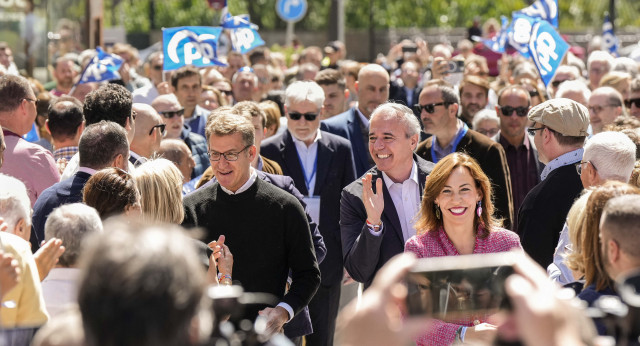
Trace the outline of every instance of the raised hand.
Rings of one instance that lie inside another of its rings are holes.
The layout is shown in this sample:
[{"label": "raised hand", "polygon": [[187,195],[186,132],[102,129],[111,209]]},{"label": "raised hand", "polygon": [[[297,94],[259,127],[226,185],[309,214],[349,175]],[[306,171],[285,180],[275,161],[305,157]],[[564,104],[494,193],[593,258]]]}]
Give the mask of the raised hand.
[{"label": "raised hand", "polygon": [[384,209],[383,186],[383,182],[381,178],[376,178],[376,193],[373,192],[372,187],[372,174],[366,174],[362,180],[363,184],[363,193],[362,198],[367,214],[367,220],[374,225],[380,224],[381,220],[381,216]]},{"label": "raised hand", "polygon": [[45,243],[45,241],[42,242],[41,246],[38,250],[34,255],[34,258],[38,269],[39,275],[41,282],[47,276],[49,272],[58,262],[59,257],[65,252],[65,248],[62,244],[62,240],[56,238],[52,238]]}]

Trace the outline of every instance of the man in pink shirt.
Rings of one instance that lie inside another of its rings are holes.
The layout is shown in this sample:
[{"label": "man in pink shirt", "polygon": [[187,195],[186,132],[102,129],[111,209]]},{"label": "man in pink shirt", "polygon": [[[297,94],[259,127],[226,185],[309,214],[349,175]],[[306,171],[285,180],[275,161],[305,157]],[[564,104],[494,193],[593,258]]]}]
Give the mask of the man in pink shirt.
[{"label": "man in pink shirt", "polygon": [[0,172],[17,178],[24,182],[27,188],[32,207],[42,191],[60,180],[60,176],[53,157],[49,151],[38,145],[27,142],[21,137],[29,132],[36,117],[36,107],[37,99],[27,79],[19,76],[5,75],[0,78],[0,121],[5,139],[6,147],[4,154],[4,162],[1,168]]}]

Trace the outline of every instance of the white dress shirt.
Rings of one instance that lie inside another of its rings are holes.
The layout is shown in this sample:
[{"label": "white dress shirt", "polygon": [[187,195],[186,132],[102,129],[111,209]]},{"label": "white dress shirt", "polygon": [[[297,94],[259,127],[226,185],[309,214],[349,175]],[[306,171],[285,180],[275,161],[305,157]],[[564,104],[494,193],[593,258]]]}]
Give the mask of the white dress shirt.
[{"label": "white dress shirt", "polygon": [[414,227],[416,220],[416,216],[420,207],[420,186],[418,180],[418,172],[416,163],[414,160],[410,175],[408,179],[401,183],[394,183],[386,173],[382,172],[383,178],[395,206],[397,214],[399,218],[402,231],[405,242],[417,233]]},{"label": "white dress shirt", "polygon": [[309,196],[313,196],[316,181],[317,163],[318,142],[321,137],[321,131],[317,130],[313,143],[308,147],[304,142],[299,140],[292,135],[291,136],[296,148],[299,160],[301,164],[305,181]]}]

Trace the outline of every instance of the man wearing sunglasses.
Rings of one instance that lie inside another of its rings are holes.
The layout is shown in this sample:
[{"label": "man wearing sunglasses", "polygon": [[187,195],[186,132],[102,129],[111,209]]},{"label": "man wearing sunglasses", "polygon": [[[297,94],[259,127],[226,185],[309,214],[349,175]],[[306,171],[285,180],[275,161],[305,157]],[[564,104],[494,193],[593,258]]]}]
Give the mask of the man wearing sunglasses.
[{"label": "man wearing sunglasses", "polygon": [[129,160],[136,168],[153,156],[158,150],[162,139],[165,133],[166,126],[159,115],[154,108],[149,105],[138,103],[131,106],[136,113],[136,126],[133,140],[130,145],[131,152]]},{"label": "man wearing sunglasses", "polygon": [[202,136],[196,133],[192,132],[190,127],[184,123],[184,109],[179,102],[177,98],[174,94],[166,94],[158,96],[151,104],[151,105],[160,115],[163,122],[166,126],[166,133],[164,138],[169,139],[178,139],[183,141],[189,148],[192,154],[195,164],[187,179],[190,180],[202,175],[210,165],[209,159],[207,153],[207,148],[206,139]]},{"label": "man wearing sunglasses", "polygon": [[629,98],[625,100],[625,106],[628,111],[630,115],[640,119],[640,78],[634,78],[630,84],[630,89]]},{"label": "man wearing sunglasses", "polygon": [[540,180],[540,174],[545,166],[538,161],[538,154],[532,137],[526,135],[526,127],[528,120],[527,116],[531,103],[531,98],[526,88],[519,86],[507,86],[498,93],[498,104],[495,109],[500,119],[500,132],[491,139],[501,144],[505,152],[510,173],[514,208],[514,224],[517,224],[517,211],[526,195]]},{"label": "man wearing sunglasses", "polygon": [[325,97],[323,89],[313,81],[299,81],[290,85],[285,91],[285,109],[287,116],[287,130],[264,141],[262,145],[261,153],[279,164],[285,175],[292,177],[296,186],[305,197],[305,201],[312,217],[317,221],[327,249],[327,255],[320,266],[322,280],[318,291],[310,303],[309,307],[314,333],[306,338],[308,345],[332,345],[343,274],[343,265],[339,218],[340,212],[340,201],[342,189],[355,179],[351,155],[351,146],[347,140],[339,136],[319,130],[321,113]]},{"label": "man wearing sunglasses", "polygon": [[537,262],[545,268],[552,263],[554,250],[557,243],[569,209],[581,191],[583,187],[574,165],[582,160],[589,119],[587,108],[571,99],[559,98],[547,101],[531,109],[527,117],[534,123],[528,130],[529,134],[534,137],[534,142],[539,154],[539,160],[546,165],[541,175],[541,182],[527,194],[519,210],[517,230],[524,250]]},{"label": "man wearing sunglasses", "polygon": [[504,227],[508,229],[512,227],[513,213],[512,193],[510,175],[506,157],[502,146],[483,135],[468,128],[464,122],[457,117],[460,101],[456,92],[450,87],[442,83],[435,83],[424,87],[420,95],[418,102],[414,107],[419,107],[421,118],[425,132],[433,135],[421,142],[416,149],[416,154],[426,160],[436,163],[448,154],[455,152],[465,152],[478,161],[480,166],[493,183],[496,212],[497,217],[504,218]]},{"label": "man wearing sunglasses", "polygon": [[588,101],[588,107],[590,118],[590,122],[592,129],[594,135],[603,131],[605,126],[614,122],[615,118],[616,118],[624,113],[623,98],[621,94],[615,89],[611,87],[599,87],[593,91]]}]

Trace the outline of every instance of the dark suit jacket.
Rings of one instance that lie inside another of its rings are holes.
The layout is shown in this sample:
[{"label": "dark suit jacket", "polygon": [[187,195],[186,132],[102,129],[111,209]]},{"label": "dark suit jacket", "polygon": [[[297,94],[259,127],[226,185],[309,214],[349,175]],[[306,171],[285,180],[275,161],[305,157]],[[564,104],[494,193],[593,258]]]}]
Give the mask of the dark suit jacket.
[{"label": "dark suit jacket", "polygon": [[[342,249],[341,244],[339,220],[340,207],[339,203],[342,189],[355,180],[351,158],[351,146],[344,138],[322,131],[318,143],[316,180],[313,195],[321,198],[319,228],[327,248],[327,256],[320,266],[323,285],[328,286],[341,282],[343,275]],[[291,177],[299,191],[305,196],[309,195],[296,147],[290,132],[286,130],[282,133],[269,138],[262,143],[261,154],[277,162],[283,170],[284,175]]]},{"label": "dark suit jacket", "polygon": [[360,127],[360,120],[355,107],[352,108],[343,113],[330,118],[321,122],[321,130],[340,136],[347,139],[351,143],[353,163],[354,163],[356,176],[362,176],[365,172],[371,168],[368,158],[368,149],[363,140]]},{"label": "dark suit jacket", "polygon": [[389,98],[390,102],[392,100],[398,103],[401,103],[412,109],[417,118],[420,119],[420,112],[414,109],[413,105],[418,103],[419,96],[422,89],[417,86],[413,91],[412,104],[409,104],[407,100],[407,94],[406,89],[402,86],[395,82],[391,82],[390,85]]},{"label": "dark suit jacket", "polygon": [[50,213],[56,208],[62,205],[67,204],[82,202],[82,191],[84,186],[91,176],[90,174],[84,172],[78,171],[71,177],[55,184],[43,191],[37,200],[34,206],[34,211],[32,219],[32,236],[31,234],[32,249],[38,249],[41,241],[44,240],[44,230],[46,221]]},{"label": "dark suit jacket", "polygon": [[[491,181],[493,189],[493,196],[496,216],[504,219],[504,228],[512,229],[512,222],[514,213],[513,206],[511,182],[509,168],[504,150],[501,145],[493,141],[489,138],[479,133],[469,129],[456,148],[456,152],[463,152],[477,160],[481,168]],[[416,153],[425,160],[433,161],[431,152],[433,137],[431,137],[419,144]]]},{"label": "dark suit jacket", "polygon": [[517,230],[523,249],[537,262],[545,268],[553,261],[553,254],[569,210],[575,200],[584,188],[573,164],[557,168],[550,172],[546,178],[538,184],[527,194],[519,211]]},{"label": "dark suit jacket", "polygon": [[[293,179],[287,176],[272,174],[257,170],[258,178],[270,183],[288,192],[296,197],[300,202],[305,210],[309,224],[317,260],[320,265],[323,263],[327,253],[327,249],[323,237],[320,233],[316,224],[307,211],[305,202],[303,200],[303,196],[295,186]],[[286,336],[290,338],[311,334],[313,332],[310,315],[306,305],[303,310],[296,314],[293,319],[286,324],[284,330]],[[216,182],[215,177],[201,187],[212,185]]]},{"label": "dark suit jacket", "polygon": [[[377,271],[392,257],[399,253],[403,252],[405,243],[399,219],[393,201],[383,180],[384,209],[381,218],[383,225],[382,235],[378,236],[372,235],[366,224],[367,214],[362,199],[363,186],[361,179],[357,179],[343,190],[341,202],[340,224],[342,236],[344,266],[354,280],[365,283],[366,288],[370,285]],[[417,162],[421,197],[422,196],[427,175],[432,171],[434,164],[424,160],[414,155],[414,160]],[[374,182],[377,178],[383,179],[382,172],[375,167],[367,172],[372,174]],[[375,183],[372,187],[375,193]]]}]

